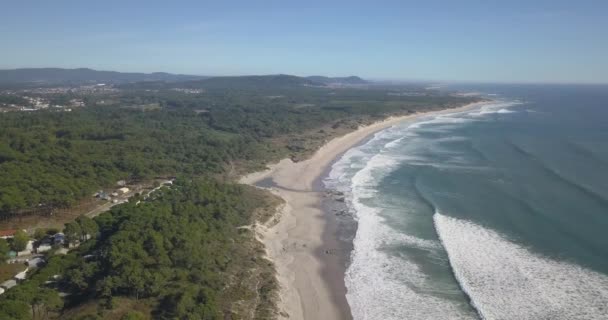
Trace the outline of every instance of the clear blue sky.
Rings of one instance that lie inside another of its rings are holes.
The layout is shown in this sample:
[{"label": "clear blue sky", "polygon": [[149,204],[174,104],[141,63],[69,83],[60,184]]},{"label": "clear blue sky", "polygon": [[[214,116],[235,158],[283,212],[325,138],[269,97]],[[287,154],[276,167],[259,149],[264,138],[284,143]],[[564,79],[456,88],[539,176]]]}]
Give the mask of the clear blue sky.
[{"label": "clear blue sky", "polygon": [[367,78],[520,82],[608,82],[608,1],[534,1],[451,1],[316,1],[312,0],[254,1],[115,1],[111,0],[97,1],[8,1],[3,1],[0,13],[0,68],[35,67],[86,67],[108,70],[145,72],[161,71],[203,75],[285,73],[301,75],[359,75]]}]

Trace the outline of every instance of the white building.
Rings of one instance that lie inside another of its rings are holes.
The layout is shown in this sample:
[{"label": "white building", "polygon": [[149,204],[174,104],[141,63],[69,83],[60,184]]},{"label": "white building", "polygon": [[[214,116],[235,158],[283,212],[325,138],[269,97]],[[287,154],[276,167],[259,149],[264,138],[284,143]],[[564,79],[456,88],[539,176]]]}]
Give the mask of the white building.
[{"label": "white building", "polygon": [[27,276],[27,271],[28,271],[27,269],[23,271],[14,276],[14,279],[18,281],[18,282],[21,281],[25,280]]},{"label": "white building", "polygon": [[9,230],[0,230],[0,238],[5,239],[13,238],[17,230],[11,229]]},{"label": "white building", "polygon": [[27,261],[28,267],[37,267],[45,263],[45,260],[41,257],[35,257],[31,259],[30,259]]},{"label": "white building", "polygon": [[38,246],[36,250],[37,253],[41,253],[46,252],[51,250],[52,248],[51,244],[47,243],[43,243]]},{"label": "white building", "polygon": [[26,246],[25,250],[21,251],[17,253],[17,256],[27,255],[31,254],[33,250],[33,246],[34,242],[33,240],[29,240]]},{"label": "white building", "polygon": [[17,285],[17,281],[12,279],[10,280],[8,280],[0,284],[0,287],[6,290],[10,289],[11,288],[16,286]]}]

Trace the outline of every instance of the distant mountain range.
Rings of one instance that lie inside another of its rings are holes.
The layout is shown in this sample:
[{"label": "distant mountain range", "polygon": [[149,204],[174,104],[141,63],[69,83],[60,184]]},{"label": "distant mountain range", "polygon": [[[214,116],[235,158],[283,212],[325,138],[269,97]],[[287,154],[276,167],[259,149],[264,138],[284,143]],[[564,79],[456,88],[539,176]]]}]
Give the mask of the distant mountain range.
[{"label": "distant mountain range", "polygon": [[280,74],[278,75],[264,75],[242,76],[225,76],[215,77],[199,80],[175,83],[170,84],[175,87],[190,88],[223,89],[229,88],[244,89],[285,88],[289,87],[306,86],[325,86],[326,84],[322,82],[310,80],[309,78],[290,75]]},{"label": "distant mountain range", "polygon": [[0,70],[0,84],[38,83],[43,84],[82,83],[105,83],[122,84],[148,82],[147,86],[153,86],[156,82],[159,86],[163,83],[179,83],[181,87],[195,87],[220,88],[237,87],[246,88],[308,85],[313,86],[340,85],[360,85],[369,83],[357,76],[341,77],[332,77],[318,76],[302,77],[281,74],[277,75],[249,76],[222,76],[214,77],[166,73],[162,72],[150,73],[128,73],[112,71],[101,71],[85,68],[72,69],[52,68],[21,68],[23,69]]},{"label": "distant mountain range", "polygon": [[226,76],[216,77],[195,81],[186,82],[186,83],[197,87],[200,86],[210,88],[222,88],[233,87],[244,88],[248,87],[252,88],[257,87],[286,87],[306,85],[314,86],[315,85],[322,85],[306,78],[289,75],[280,74],[278,75],[264,75],[242,76]]},{"label": "distant mountain range", "polygon": [[85,68],[72,69],[52,68],[21,68],[23,69],[0,70],[0,83],[44,83],[48,84],[65,83],[76,83],[97,82],[120,83],[138,82],[149,81],[164,81],[168,82],[185,81],[203,79],[208,77],[200,76],[173,74],[160,72],[145,74],[147,73],[127,73],[111,71],[101,71]]},{"label": "distant mountain range", "polygon": [[327,84],[356,85],[370,84],[369,82],[357,76],[339,77],[314,76],[310,76],[305,78],[315,82]]}]

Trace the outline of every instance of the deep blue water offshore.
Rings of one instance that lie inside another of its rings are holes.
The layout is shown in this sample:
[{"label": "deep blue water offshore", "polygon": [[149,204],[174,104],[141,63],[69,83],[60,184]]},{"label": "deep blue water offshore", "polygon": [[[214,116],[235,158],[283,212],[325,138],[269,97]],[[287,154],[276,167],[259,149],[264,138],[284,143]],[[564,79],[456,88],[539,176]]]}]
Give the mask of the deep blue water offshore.
[{"label": "deep blue water offshore", "polygon": [[481,92],[496,101],[471,111],[437,116],[429,116],[382,131],[368,142],[347,152],[333,167],[325,183],[346,193],[350,209],[358,223],[350,265],[346,273],[347,297],[355,319],[608,319],[608,86],[527,85],[474,86],[448,88]]}]

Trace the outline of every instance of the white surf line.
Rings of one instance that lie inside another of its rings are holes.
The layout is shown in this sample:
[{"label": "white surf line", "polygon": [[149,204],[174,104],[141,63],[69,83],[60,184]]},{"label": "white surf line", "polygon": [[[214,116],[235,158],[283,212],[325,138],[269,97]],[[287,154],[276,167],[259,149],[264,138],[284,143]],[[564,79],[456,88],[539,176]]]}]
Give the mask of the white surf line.
[{"label": "white surf line", "polygon": [[436,213],[434,219],[437,232],[447,253],[455,276],[464,291],[471,299],[471,304],[478,312],[482,319],[521,319],[582,320],[605,319],[608,302],[608,276],[565,261],[558,261],[532,253],[507,239],[499,233],[468,221],[454,218]]}]

